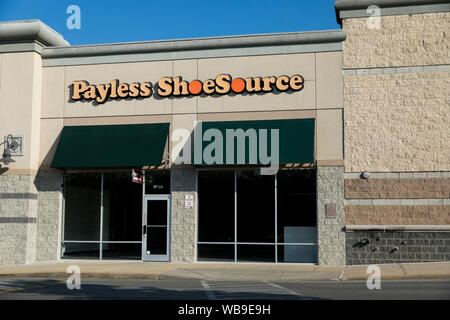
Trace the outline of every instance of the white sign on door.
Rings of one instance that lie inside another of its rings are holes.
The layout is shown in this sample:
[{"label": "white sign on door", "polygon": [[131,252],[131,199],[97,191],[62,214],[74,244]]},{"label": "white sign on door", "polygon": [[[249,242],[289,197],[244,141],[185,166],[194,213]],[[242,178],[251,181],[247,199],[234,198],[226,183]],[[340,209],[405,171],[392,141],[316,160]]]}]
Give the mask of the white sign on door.
[{"label": "white sign on door", "polygon": [[184,205],[185,209],[192,209],[194,205],[194,195],[192,194],[185,194]]}]

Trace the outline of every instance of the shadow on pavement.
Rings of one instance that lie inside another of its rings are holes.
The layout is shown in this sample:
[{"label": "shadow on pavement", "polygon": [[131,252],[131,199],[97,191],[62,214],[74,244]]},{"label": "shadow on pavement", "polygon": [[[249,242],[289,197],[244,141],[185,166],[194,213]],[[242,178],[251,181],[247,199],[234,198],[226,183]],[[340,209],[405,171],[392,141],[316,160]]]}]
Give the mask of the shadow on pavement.
[{"label": "shadow on pavement", "polygon": [[[67,299],[88,300],[179,300],[208,300],[208,295],[207,290],[200,288],[188,288],[195,285],[200,286],[197,281],[183,281],[177,289],[159,288],[158,285],[164,285],[164,281],[159,281],[155,286],[143,284],[139,285],[138,282],[118,284],[88,283],[82,281],[80,290],[75,289],[71,290],[68,289],[65,281],[49,279],[24,280],[24,279],[9,279],[6,281],[0,281],[0,300],[18,300],[25,299],[48,300],[59,299],[63,300]],[[236,299],[257,300],[325,300],[321,298],[278,293],[245,291],[233,292],[217,289],[209,289],[209,294],[214,296],[218,300]]]}]

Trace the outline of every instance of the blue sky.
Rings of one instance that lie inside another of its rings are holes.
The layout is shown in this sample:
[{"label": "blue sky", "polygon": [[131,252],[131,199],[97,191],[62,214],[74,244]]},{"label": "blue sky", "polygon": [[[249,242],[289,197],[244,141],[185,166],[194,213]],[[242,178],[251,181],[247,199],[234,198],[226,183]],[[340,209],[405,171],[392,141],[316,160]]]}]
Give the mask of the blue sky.
[{"label": "blue sky", "polygon": [[[186,0],[182,1],[174,0],[129,0],[123,1],[103,0],[0,0],[0,21],[31,19],[39,19],[64,36],[72,45],[170,39],[267,33],[337,29],[341,28],[336,22],[334,10],[334,0],[208,0]],[[79,5],[81,12],[81,28],[69,30],[65,24],[70,14],[65,12],[69,5]]]}]

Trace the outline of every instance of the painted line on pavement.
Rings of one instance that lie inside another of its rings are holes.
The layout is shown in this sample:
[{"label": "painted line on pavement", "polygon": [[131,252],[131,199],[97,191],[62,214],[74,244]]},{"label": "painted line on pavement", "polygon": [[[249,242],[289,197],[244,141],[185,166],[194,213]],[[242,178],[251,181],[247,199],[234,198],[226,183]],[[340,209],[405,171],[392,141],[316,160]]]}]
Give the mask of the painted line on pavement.
[{"label": "painted line on pavement", "polygon": [[303,295],[280,285],[273,283],[269,281],[264,281],[268,284],[274,287],[285,291],[292,295],[304,298],[305,299],[306,299]]}]

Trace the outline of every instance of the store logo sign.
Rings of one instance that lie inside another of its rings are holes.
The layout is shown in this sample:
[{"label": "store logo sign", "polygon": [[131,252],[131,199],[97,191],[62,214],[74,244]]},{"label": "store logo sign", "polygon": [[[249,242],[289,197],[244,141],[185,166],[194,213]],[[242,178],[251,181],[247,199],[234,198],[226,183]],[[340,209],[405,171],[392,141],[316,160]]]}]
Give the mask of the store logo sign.
[{"label": "store logo sign", "polygon": [[297,74],[291,76],[283,75],[277,77],[273,76],[262,77],[234,78],[227,74],[220,74],[214,79],[209,79],[205,81],[195,80],[189,82],[184,80],[179,76],[174,78],[170,77],[163,77],[156,83],[144,82],[122,83],[118,80],[114,80],[107,84],[94,85],[84,80],[77,81],[73,81],[70,87],[71,93],[71,98],[73,101],[88,100],[93,100],[100,104],[104,103],[110,99],[141,98],[147,98],[154,95],[160,98],[179,97],[184,97],[202,95],[218,95],[251,93],[259,93],[295,91],[301,91],[304,87],[304,80],[302,76]]}]

